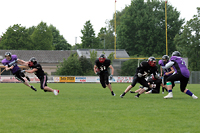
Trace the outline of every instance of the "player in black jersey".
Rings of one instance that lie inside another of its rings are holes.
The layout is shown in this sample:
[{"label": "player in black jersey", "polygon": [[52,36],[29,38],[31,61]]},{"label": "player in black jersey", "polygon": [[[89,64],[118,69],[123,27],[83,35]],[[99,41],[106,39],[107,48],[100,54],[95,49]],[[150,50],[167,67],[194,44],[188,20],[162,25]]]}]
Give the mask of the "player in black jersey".
[{"label": "player in black jersey", "polygon": [[157,74],[158,70],[158,69],[156,65],[156,59],[154,57],[150,57],[149,56],[148,61],[144,61],[140,63],[140,65],[136,70],[136,72],[133,78],[132,84],[127,87],[123,94],[120,95],[121,98],[123,98],[127,92],[129,92],[133,86],[134,87],[137,84],[135,83],[140,83],[143,87],[143,89],[134,97],[139,98],[140,94],[144,93],[149,87],[148,82],[144,79],[151,74],[153,74],[156,79],[159,78],[158,73]]},{"label": "player in black jersey", "polygon": [[[149,86],[148,90],[146,90],[145,94],[151,94],[149,93],[158,94],[160,93],[160,87],[162,83],[162,79],[161,78],[155,79],[153,75],[151,75],[151,76],[147,78],[147,81]],[[134,91],[130,91],[130,93],[139,93],[143,88],[143,86],[140,86],[138,90]]]},{"label": "player in black jersey", "polygon": [[99,58],[100,59],[98,59],[95,61],[94,70],[95,73],[100,76],[100,82],[103,88],[106,88],[107,85],[110,90],[113,97],[114,95],[115,97],[115,93],[113,92],[111,84],[109,82],[109,75],[108,68],[112,69],[111,70],[110,80],[111,79],[113,78],[114,70],[114,69],[111,64],[111,61],[108,59],[105,58],[107,57],[103,54],[101,54]]},{"label": "player in black jersey", "polygon": [[25,62],[24,65],[30,66],[28,67],[32,70],[22,70],[22,72],[35,73],[35,74],[40,80],[40,88],[44,90],[46,92],[52,92],[56,95],[58,95],[59,91],[60,90],[55,90],[47,86],[47,76],[44,72],[41,65],[37,63],[37,61],[35,57],[33,57],[28,61],[30,62]]}]

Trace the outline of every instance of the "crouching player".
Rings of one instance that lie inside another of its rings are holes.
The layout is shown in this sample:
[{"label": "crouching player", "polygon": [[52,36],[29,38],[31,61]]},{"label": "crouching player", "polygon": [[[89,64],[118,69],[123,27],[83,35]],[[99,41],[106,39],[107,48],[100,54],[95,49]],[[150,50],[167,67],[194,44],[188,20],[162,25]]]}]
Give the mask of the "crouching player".
[{"label": "crouching player", "polygon": [[145,61],[141,62],[139,67],[136,70],[136,72],[133,78],[132,84],[127,87],[126,90],[119,96],[122,98],[124,97],[126,93],[130,91],[132,87],[133,88],[136,84],[137,83],[139,83],[145,88],[141,89],[141,90],[135,97],[135,98],[139,98],[139,96],[147,90],[149,86],[148,83],[145,78],[150,75],[153,74],[155,78],[159,78],[158,73],[157,74],[158,70],[158,69],[156,65],[156,59],[153,57],[149,57],[147,61]]},{"label": "crouching player", "polygon": [[53,95],[58,95],[59,91],[60,90],[55,90],[47,86],[47,76],[44,72],[41,65],[37,63],[37,61],[35,57],[33,57],[28,61],[30,62],[24,62],[23,66],[24,65],[28,66],[31,70],[22,70],[22,72],[26,73],[24,72],[31,73],[35,73],[35,75],[39,78],[40,82],[40,88],[44,90],[46,92],[52,92],[55,94]]},{"label": "crouching player", "polygon": [[175,72],[174,74],[167,78],[167,84],[166,82],[168,93],[169,94],[164,97],[165,99],[172,98],[173,98],[172,87],[172,82],[176,81],[180,81],[180,88],[181,92],[182,92],[190,96],[194,99],[198,99],[198,97],[191,92],[191,91],[186,88],[187,85],[189,80],[190,74],[190,73],[183,58],[182,59],[181,55],[179,51],[174,51],[172,54],[172,55],[169,62],[164,66],[162,67],[165,69],[172,67],[174,68]]},{"label": "crouching player", "polygon": [[[147,80],[149,87],[146,91],[145,94],[151,94],[149,93],[158,94],[160,93],[160,86],[162,83],[162,79],[161,78],[155,79],[157,78],[154,78],[153,74],[152,76],[147,79]],[[130,91],[130,93],[138,93],[145,87],[141,86],[140,87],[138,90],[134,91]]]}]

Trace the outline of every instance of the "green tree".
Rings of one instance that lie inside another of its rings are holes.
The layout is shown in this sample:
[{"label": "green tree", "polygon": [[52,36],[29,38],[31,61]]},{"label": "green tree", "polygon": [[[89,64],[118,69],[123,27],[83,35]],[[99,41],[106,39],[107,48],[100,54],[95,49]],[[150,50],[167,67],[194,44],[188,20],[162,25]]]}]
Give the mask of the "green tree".
[{"label": "green tree", "polygon": [[79,68],[81,68],[81,64],[80,62],[77,54],[72,54],[66,59],[68,60],[64,59],[63,60],[62,64],[61,62],[59,67],[58,65],[57,68],[56,74],[59,75],[66,75],[64,76],[69,75],[75,76],[80,75],[78,76],[83,75],[83,73],[82,69]]},{"label": "green tree", "polygon": [[119,75],[128,76],[134,76],[135,72],[136,72],[137,64],[137,60],[130,60],[132,59],[128,60],[122,63],[121,69],[119,73],[121,74]]},{"label": "green tree", "polygon": [[93,63],[91,64],[95,64],[95,60],[97,59],[97,51],[93,50],[94,51],[90,51],[90,61]]},{"label": "green tree", "polygon": [[84,76],[85,75],[89,75],[94,74],[93,67],[93,63],[89,60],[91,59],[87,59],[86,57],[81,56],[79,59],[80,65],[81,67],[80,68],[82,71]]},{"label": "green tree", "polygon": [[[118,18],[117,33],[117,48],[124,49],[131,55],[139,55],[150,56],[154,53],[157,53],[158,55],[162,55],[166,53],[165,50],[166,43],[165,40],[165,11],[164,13],[165,2],[163,1],[155,0],[144,2],[144,0],[132,0],[131,5],[126,7],[122,12],[120,15],[120,18]],[[180,13],[169,4],[167,5],[168,21],[167,19],[168,26],[167,24],[168,30],[168,49],[169,53],[173,51],[175,46],[173,40],[175,36],[180,30],[181,25],[184,23],[184,19],[179,19]]]},{"label": "green tree", "polygon": [[14,26],[8,28],[6,32],[3,34],[2,39],[0,44],[0,48],[2,49],[19,50],[27,50],[31,48],[32,42],[27,29],[19,24],[17,24],[13,25]]},{"label": "green tree", "polygon": [[83,29],[82,28],[81,32],[83,35],[81,38],[82,44],[82,48],[99,48],[99,43],[100,43],[98,38],[95,37],[95,33],[92,25],[90,21],[91,20],[87,21],[86,22]]},{"label": "green tree", "polygon": [[[182,29],[182,31],[178,34],[176,36],[174,40],[175,44],[176,44],[177,50],[179,50],[184,57],[188,57],[189,62],[188,65],[190,70],[193,71],[199,71],[200,69],[200,62],[196,59],[199,59],[200,55],[200,18],[196,15],[194,15],[192,19],[187,22]],[[200,12],[200,8],[197,8],[198,12]]]},{"label": "green tree", "polygon": [[50,28],[48,27],[46,23],[42,22],[34,29],[34,31],[31,36],[32,42],[33,42],[33,46],[32,49],[37,50],[52,50],[53,48],[51,44],[52,44],[53,40],[52,32]]},{"label": "green tree", "polygon": [[55,29],[57,28],[52,25],[50,25],[49,28],[51,29],[53,38],[52,45],[52,46],[54,49],[55,50],[70,50],[71,49],[71,45],[67,42],[63,36],[62,34],[61,36],[59,30]]}]

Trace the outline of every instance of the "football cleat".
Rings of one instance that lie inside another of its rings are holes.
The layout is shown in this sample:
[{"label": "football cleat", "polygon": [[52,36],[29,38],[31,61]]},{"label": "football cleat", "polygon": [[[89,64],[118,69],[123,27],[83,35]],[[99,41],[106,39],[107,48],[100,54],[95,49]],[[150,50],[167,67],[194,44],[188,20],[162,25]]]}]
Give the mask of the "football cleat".
[{"label": "football cleat", "polygon": [[112,96],[116,96],[115,92],[113,95],[112,93]]},{"label": "football cleat", "polygon": [[164,98],[166,99],[171,98],[173,98],[173,93],[171,92],[169,92],[168,95],[167,94]]},{"label": "football cleat", "polygon": [[35,91],[37,91],[37,89],[32,86],[31,85],[31,89]]},{"label": "football cleat", "polygon": [[54,95],[58,95],[59,91],[60,90],[55,90],[53,91]]},{"label": "football cleat", "polygon": [[194,99],[198,99],[198,97],[193,94],[192,97]]},{"label": "football cleat", "polygon": [[123,98],[122,94],[121,93],[120,97]]},{"label": "football cleat", "polygon": [[135,98],[139,98],[136,94]]}]

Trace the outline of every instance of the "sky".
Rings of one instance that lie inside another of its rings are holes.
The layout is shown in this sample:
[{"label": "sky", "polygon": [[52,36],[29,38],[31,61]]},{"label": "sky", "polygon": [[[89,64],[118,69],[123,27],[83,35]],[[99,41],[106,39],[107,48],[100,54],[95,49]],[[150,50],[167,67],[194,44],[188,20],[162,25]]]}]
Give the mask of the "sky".
[{"label": "sky", "polygon": [[[81,43],[81,39],[80,36],[82,36],[81,30],[83,29],[86,22],[90,20],[96,35],[96,37],[102,27],[106,27],[106,20],[111,20],[115,11],[115,0],[0,0],[0,14],[1,18],[0,23],[0,36],[2,36],[11,25],[11,27],[15,24],[21,24],[21,26],[28,28],[33,26],[37,26],[41,21],[45,22],[49,27],[50,23],[60,31],[60,35],[63,35],[69,44],[73,45],[76,43]],[[169,3],[174,7],[181,13],[180,18],[185,18],[186,22],[187,21],[193,18],[193,15],[197,15],[197,7],[200,7],[200,0],[168,0],[168,4]],[[116,0],[116,10],[120,11],[127,6],[131,4],[131,0]]]}]

